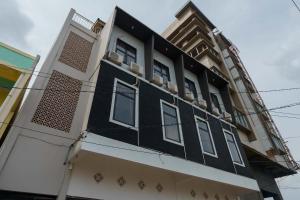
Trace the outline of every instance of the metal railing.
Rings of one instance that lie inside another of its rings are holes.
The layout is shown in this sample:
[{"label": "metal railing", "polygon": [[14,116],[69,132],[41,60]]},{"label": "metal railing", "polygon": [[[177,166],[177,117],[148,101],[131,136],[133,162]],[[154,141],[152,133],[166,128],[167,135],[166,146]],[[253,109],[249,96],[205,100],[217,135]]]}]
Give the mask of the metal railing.
[{"label": "metal railing", "polygon": [[285,143],[283,138],[278,129],[271,115],[266,108],[266,107],[263,100],[260,95],[255,85],[250,77],[250,76],[238,54],[239,52],[233,47],[235,46],[231,46],[229,49],[231,50],[232,54],[237,60],[239,64],[239,65],[244,73],[244,76],[246,76],[251,84],[253,88],[257,98],[260,103],[260,106],[264,109],[268,119],[265,120],[265,124],[266,122],[270,123],[269,126],[272,130],[274,136],[275,134],[279,139],[286,153],[285,157],[287,161],[287,165],[291,168],[296,169],[294,170],[300,169],[300,165],[296,162],[291,153],[288,147]]},{"label": "metal railing", "polygon": [[73,21],[79,24],[85,28],[89,30],[92,30],[92,28],[94,24],[95,23],[90,20],[86,18],[78,13],[75,12],[72,18]]}]

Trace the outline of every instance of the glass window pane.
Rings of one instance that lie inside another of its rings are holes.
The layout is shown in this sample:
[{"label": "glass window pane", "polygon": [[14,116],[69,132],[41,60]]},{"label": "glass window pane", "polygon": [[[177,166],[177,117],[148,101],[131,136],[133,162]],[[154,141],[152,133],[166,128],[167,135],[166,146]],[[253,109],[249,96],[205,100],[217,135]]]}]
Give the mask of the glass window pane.
[{"label": "glass window pane", "polygon": [[217,96],[215,94],[211,93],[212,102],[215,107],[218,108],[220,113],[221,113],[221,110],[219,102]]},{"label": "glass window pane", "polygon": [[113,118],[114,120],[133,126],[135,126],[135,90],[122,84],[118,83],[117,82],[117,87],[115,95],[114,109]]},{"label": "glass window pane", "polygon": [[123,63],[129,65],[130,65],[131,62],[136,62],[136,49],[128,44],[119,39],[118,38],[116,48],[116,52],[124,57]]},{"label": "glass window pane", "polygon": [[200,130],[201,140],[202,140],[203,150],[208,153],[215,154],[212,143],[209,133],[202,130]]},{"label": "glass window pane", "polygon": [[197,91],[195,85],[196,84],[192,81],[186,78],[185,79],[185,86],[188,90],[192,92],[195,98],[199,97],[198,96]]},{"label": "glass window pane", "polygon": [[197,124],[200,138],[202,146],[204,152],[212,154],[215,154],[215,151],[213,147],[213,142],[210,134],[209,131],[207,123],[200,120],[197,120]]},{"label": "glass window pane", "polygon": [[117,93],[120,93],[124,96],[126,96],[132,99],[136,98],[135,97],[135,91],[134,89],[119,83],[117,85],[117,90],[116,88]]},{"label": "glass window pane", "polygon": [[180,142],[180,138],[179,133],[177,119],[173,117],[168,115],[164,115],[164,125],[166,138],[173,140],[177,142]]},{"label": "glass window pane", "polygon": [[229,150],[231,153],[232,158],[234,162],[242,164],[242,160],[238,151],[237,144],[235,142],[233,135],[225,132],[226,139],[228,144]]},{"label": "glass window pane", "polygon": [[180,134],[176,108],[174,108],[168,105],[164,104],[162,104],[163,113],[164,127],[163,126],[166,138],[177,142],[181,142]]},{"label": "glass window pane", "polygon": [[173,116],[174,118],[178,118],[177,117],[176,109],[172,107],[165,104],[163,104],[163,109],[164,113],[168,113],[166,114]]},{"label": "glass window pane", "polygon": [[169,68],[161,63],[155,60],[154,61],[154,73],[162,77],[164,81],[165,84],[167,81],[171,81],[170,80]]}]

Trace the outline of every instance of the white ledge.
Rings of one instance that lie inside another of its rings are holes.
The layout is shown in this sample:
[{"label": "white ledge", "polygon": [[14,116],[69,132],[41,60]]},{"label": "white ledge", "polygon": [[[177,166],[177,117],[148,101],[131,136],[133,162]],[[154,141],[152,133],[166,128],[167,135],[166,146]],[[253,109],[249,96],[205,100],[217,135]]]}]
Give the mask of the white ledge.
[{"label": "white ledge", "polygon": [[85,151],[94,153],[113,157],[138,163],[145,165],[192,176],[234,186],[250,190],[259,191],[258,185],[255,179],[253,179],[214,168],[190,161],[165,154],[160,154],[159,152],[140,147],[115,140],[111,139],[91,133],[88,133],[86,138],[82,140],[76,149],[77,153],[80,151]]}]

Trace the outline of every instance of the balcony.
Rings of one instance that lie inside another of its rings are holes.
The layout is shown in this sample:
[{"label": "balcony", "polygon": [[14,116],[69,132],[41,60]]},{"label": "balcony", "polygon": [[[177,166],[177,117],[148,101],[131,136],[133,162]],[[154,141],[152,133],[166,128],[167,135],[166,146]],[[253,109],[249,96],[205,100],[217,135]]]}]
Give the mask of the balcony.
[{"label": "balcony", "polygon": [[206,34],[208,34],[208,30],[205,27],[205,25],[199,18],[192,15],[183,23],[167,38],[170,42],[175,43],[181,38],[182,38],[185,33],[192,29],[192,27],[196,26],[200,28],[204,34],[205,35],[209,38],[207,39],[210,40],[212,39]]},{"label": "balcony", "polygon": [[188,53],[198,61],[205,56],[207,56],[217,63],[218,64],[220,64],[221,63],[221,59],[219,53],[215,50],[214,50],[212,46],[207,43],[206,41],[202,40],[199,44],[190,51]]},{"label": "balcony", "polygon": [[271,134],[271,138],[274,145],[279,155],[285,155],[286,153],[286,151],[283,144],[283,141],[278,137],[273,134]]},{"label": "balcony", "polygon": [[199,26],[195,25],[188,30],[187,30],[181,38],[177,40],[174,44],[180,48],[184,51],[189,51],[194,47],[200,42],[203,40],[210,44],[209,45],[213,46],[213,44],[210,37],[199,27]]}]

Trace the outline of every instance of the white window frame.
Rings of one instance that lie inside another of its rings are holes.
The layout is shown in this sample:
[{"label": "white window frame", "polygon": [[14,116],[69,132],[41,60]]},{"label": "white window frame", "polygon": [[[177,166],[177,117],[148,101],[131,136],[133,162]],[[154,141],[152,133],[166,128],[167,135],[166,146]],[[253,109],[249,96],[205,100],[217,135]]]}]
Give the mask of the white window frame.
[{"label": "white window frame", "polygon": [[[139,90],[137,87],[133,86],[128,83],[121,80],[117,78],[115,78],[114,81],[114,83],[112,95],[112,99],[110,113],[109,122],[111,122],[127,128],[129,128],[138,131],[139,117],[139,105],[139,96],[138,94]],[[117,83],[120,83],[129,87],[135,90],[135,125],[133,126],[127,124],[116,120],[113,118],[114,114],[115,106],[115,99],[117,88]]]},{"label": "white window frame", "polygon": [[[160,100],[160,104],[161,116],[162,126],[163,136],[163,140],[167,141],[168,142],[176,144],[182,146],[184,146],[184,141],[182,132],[182,128],[181,123],[179,111],[178,107],[165,101],[161,99]],[[180,142],[177,142],[173,140],[168,139],[166,136],[164,124],[163,106],[163,104],[164,104],[165,104],[176,109],[177,118],[179,131]]]},{"label": "white window frame", "polygon": [[[218,158],[217,150],[216,150],[214,141],[213,137],[211,133],[210,125],[209,125],[208,121],[198,116],[194,115],[195,122],[198,135],[198,136],[201,146],[202,153],[213,157]],[[200,134],[200,132],[198,126],[197,120],[199,120],[206,123],[208,127],[209,134],[211,139],[211,141],[215,154],[212,154],[208,152],[204,151],[203,146],[202,140]]]},{"label": "white window frame", "polygon": [[[235,136],[233,133],[225,129],[223,129],[223,132],[224,136],[227,146],[228,149],[231,157],[232,162],[235,164],[240,166],[245,167],[244,161],[242,156],[241,155],[239,147],[237,144]],[[243,163],[238,163],[233,160],[232,154],[227,141],[225,133],[227,133],[233,136],[234,142],[236,146],[238,153],[239,157],[240,155],[241,161]]]}]

